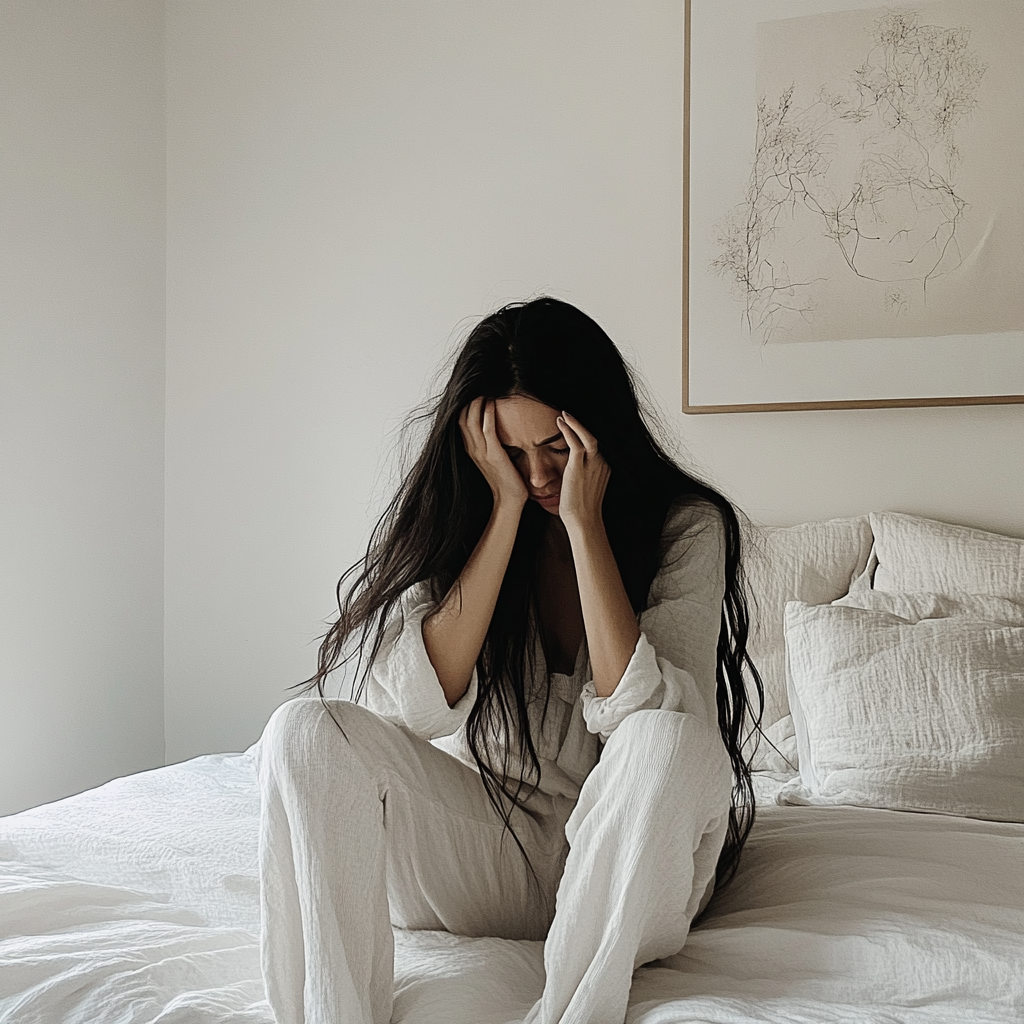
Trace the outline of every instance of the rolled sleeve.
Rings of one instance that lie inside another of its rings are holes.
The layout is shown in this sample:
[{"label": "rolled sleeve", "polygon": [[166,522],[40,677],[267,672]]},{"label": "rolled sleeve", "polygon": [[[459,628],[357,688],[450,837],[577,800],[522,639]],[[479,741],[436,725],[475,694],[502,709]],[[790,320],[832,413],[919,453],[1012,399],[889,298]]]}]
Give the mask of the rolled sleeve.
[{"label": "rolled sleeve", "polygon": [[466,693],[453,707],[449,707],[439,680],[427,654],[422,635],[423,620],[434,610],[426,584],[417,584],[402,596],[399,613],[386,628],[380,650],[371,667],[365,692],[366,703],[370,710],[428,740],[454,734],[463,727],[476,700],[478,680],[475,667]]},{"label": "rolled sleeve", "polygon": [[582,688],[581,702],[588,731],[606,739],[629,714],[642,709],[683,711],[708,719],[716,708],[717,652],[725,587],[725,529],[718,511],[704,504],[676,510],[667,518],[662,564],[651,586],[649,605],[640,618],[641,635],[620,681],[609,697],[598,697],[592,680]]},{"label": "rolled sleeve", "polygon": [[604,698],[598,697],[592,680],[585,685],[581,694],[584,718],[589,732],[599,735],[605,741],[629,714],[639,710],[660,710],[683,711],[704,715],[703,701],[692,675],[660,657],[642,632],[623,675],[612,694]]}]

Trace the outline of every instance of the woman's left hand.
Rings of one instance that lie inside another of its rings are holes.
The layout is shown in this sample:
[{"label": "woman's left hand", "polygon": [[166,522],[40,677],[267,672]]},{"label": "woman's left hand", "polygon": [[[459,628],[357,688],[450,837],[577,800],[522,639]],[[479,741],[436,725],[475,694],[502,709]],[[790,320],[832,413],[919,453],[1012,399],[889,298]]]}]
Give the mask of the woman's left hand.
[{"label": "woman's left hand", "polygon": [[564,411],[557,419],[557,424],[571,452],[562,477],[558,511],[558,515],[567,527],[578,525],[586,529],[603,524],[602,505],[611,472],[610,468],[598,449],[597,439],[570,413]]}]

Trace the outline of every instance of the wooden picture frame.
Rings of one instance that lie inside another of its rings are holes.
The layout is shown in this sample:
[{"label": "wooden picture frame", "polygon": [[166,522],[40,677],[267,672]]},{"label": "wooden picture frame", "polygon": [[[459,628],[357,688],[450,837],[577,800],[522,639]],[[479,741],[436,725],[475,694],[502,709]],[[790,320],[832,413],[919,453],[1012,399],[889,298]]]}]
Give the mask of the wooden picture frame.
[{"label": "wooden picture frame", "polygon": [[[952,0],[894,8],[860,0],[685,0],[683,122],[683,412],[691,413],[1024,403],[1024,196],[1016,179],[1024,135],[1024,5],[1011,0]],[[894,109],[887,73],[916,76],[916,105]],[[945,68],[942,86],[921,51],[931,45]],[[952,113],[935,128],[937,109]]]}]

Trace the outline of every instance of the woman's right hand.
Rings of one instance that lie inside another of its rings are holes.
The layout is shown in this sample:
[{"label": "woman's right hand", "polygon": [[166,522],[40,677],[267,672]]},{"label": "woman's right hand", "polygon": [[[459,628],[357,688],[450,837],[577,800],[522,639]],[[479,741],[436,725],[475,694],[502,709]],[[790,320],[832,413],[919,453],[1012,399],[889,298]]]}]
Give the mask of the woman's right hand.
[{"label": "woman's right hand", "polygon": [[528,498],[527,487],[497,437],[495,419],[495,401],[478,397],[460,412],[459,424],[467,452],[490,486],[496,507],[502,505],[521,510]]}]

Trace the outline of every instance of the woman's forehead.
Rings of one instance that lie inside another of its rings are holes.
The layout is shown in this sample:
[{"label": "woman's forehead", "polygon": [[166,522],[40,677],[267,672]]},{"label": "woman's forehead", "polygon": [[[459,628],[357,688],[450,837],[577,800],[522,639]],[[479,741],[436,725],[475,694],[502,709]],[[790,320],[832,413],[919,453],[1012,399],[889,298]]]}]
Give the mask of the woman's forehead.
[{"label": "woman's forehead", "polygon": [[495,400],[495,416],[496,432],[501,444],[521,448],[531,448],[541,443],[548,443],[552,437],[560,433],[556,420],[559,412],[535,399],[525,396],[514,396]]}]

